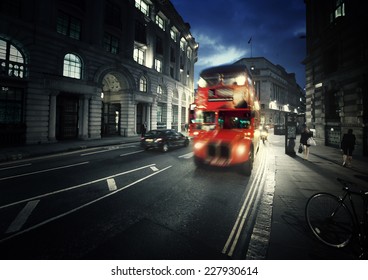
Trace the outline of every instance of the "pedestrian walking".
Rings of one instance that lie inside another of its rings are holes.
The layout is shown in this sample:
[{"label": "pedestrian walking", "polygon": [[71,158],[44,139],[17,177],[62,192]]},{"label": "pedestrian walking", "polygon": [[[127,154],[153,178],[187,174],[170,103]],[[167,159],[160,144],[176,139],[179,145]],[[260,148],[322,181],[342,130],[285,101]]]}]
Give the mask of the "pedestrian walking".
[{"label": "pedestrian walking", "polygon": [[303,152],[304,160],[308,160],[309,154],[309,149],[310,145],[307,143],[309,138],[313,137],[313,132],[310,131],[306,125],[303,125],[303,130],[301,134],[300,142],[303,146]]},{"label": "pedestrian walking", "polygon": [[353,151],[355,147],[356,142],[356,138],[354,134],[352,129],[349,129],[348,132],[343,135],[343,138],[341,142],[341,148],[343,152],[343,164],[342,164],[345,168],[346,166],[350,167],[352,163],[352,157]]},{"label": "pedestrian walking", "polygon": [[144,137],[146,132],[147,128],[146,122],[144,122],[143,124],[142,122],[141,129],[141,137]]}]

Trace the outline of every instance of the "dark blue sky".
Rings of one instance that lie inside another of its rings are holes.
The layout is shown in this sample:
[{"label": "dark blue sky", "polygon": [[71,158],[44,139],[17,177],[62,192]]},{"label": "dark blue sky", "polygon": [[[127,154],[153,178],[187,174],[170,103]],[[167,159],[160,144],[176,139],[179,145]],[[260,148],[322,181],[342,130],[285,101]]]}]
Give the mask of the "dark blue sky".
[{"label": "dark blue sky", "polygon": [[[199,72],[206,67],[234,62],[242,57],[264,57],[274,64],[282,65],[288,73],[295,73],[297,82],[301,87],[305,87],[305,67],[301,64],[306,54],[305,39],[301,38],[305,33],[305,5],[303,0],[170,0],[185,21],[191,25],[191,33],[199,44],[199,50],[198,61],[195,65],[195,81],[197,81]],[[248,44],[249,38],[252,38],[252,43]]]}]

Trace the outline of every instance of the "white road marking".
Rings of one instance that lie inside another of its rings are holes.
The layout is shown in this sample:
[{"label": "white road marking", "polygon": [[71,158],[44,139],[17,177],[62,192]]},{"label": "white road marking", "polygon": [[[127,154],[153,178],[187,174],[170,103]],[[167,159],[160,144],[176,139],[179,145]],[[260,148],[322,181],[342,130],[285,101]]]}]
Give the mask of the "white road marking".
[{"label": "white road marking", "polygon": [[84,162],[82,162],[80,163],[74,164],[58,167],[48,169],[37,171],[21,174],[7,177],[1,178],[0,177],[0,181],[26,176],[31,175],[48,172],[51,171],[56,170],[63,169],[80,165],[88,164],[90,162],[88,161]]},{"label": "white road marking", "polygon": [[73,213],[77,211],[93,204],[108,197],[113,195],[134,185],[143,181],[164,171],[172,167],[173,166],[168,166],[156,172],[141,178],[113,192],[111,192],[103,196],[89,202],[80,206],[70,210],[61,214],[46,220],[38,224],[32,226],[16,233],[5,238],[0,240],[0,244],[15,237],[35,229],[56,220]]},{"label": "white road marking", "polygon": [[119,176],[134,172],[154,165],[156,164],[152,164],[148,165],[137,168],[112,175],[99,179],[84,183],[74,186],[44,194],[36,196],[26,199],[8,204],[6,205],[0,206],[0,209],[6,208],[12,206],[29,201],[49,196],[67,191],[75,189],[89,185],[97,182],[104,181],[110,178]]},{"label": "white road marking", "polygon": [[7,233],[11,233],[19,231],[25,223],[30,215],[37,205],[39,201],[40,200],[36,200],[32,201],[29,201],[17,216],[13,222],[11,223],[6,232]]},{"label": "white road marking", "polygon": [[110,191],[115,191],[117,188],[116,183],[114,179],[115,178],[108,178],[107,181],[108,187]]},{"label": "white road marking", "polygon": [[[267,158],[264,152],[263,158],[255,176],[250,187],[246,197],[240,210],[236,221],[234,225],[226,243],[222,251],[223,255],[227,253],[228,256],[232,256],[238,241],[240,235],[253,202],[255,194],[257,193],[257,197],[259,196],[262,189],[259,186],[266,168],[266,162]],[[230,244],[231,246],[229,250]]]},{"label": "white road marking", "polygon": [[177,157],[179,158],[183,158],[188,159],[193,157],[194,153],[192,152],[179,156]]},{"label": "white road marking", "polygon": [[156,166],[151,166],[151,168],[150,166],[151,170],[155,172],[159,170]]},{"label": "white road marking", "polygon": [[122,157],[123,156],[131,155],[132,154],[144,152],[144,150],[138,150],[140,151],[136,151],[128,153],[123,154],[119,155]]},{"label": "white road marking", "polygon": [[130,145],[131,146],[118,146],[108,147],[107,149],[96,151],[85,153],[84,153],[79,156],[87,156],[89,155],[101,153],[113,151],[118,149],[135,148],[138,146],[134,146]]},{"label": "white road marking", "polygon": [[0,170],[4,170],[18,168],[33,165],[30,163],[26,164],[19,165],[0,168]]},{"label": "white road marking", "polygon": [[107,152],[112,151],[110,150],[101,150],[97,151],[86,153],[81,154],[80,156],[85,156],[95,154]]}]

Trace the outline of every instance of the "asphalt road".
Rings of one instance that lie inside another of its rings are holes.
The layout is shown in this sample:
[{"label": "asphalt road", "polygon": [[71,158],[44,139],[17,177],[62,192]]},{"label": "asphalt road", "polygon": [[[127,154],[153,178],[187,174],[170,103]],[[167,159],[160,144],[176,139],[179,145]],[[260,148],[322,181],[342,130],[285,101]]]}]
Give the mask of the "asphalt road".
[{"label": "asphalt road", "polygon": [[136,144],[103,147],[39,158],[13,162],[0,166],[0,259],[193,259],[245,259],[263,191],[266,181],[271,150],[267,150],[267,145],[261,145],[256,158],[252,176],[247,177],[232,169],[208,168],[196,168],[193,162],[191,145],[164,153],[157,151],[144,151]]}]

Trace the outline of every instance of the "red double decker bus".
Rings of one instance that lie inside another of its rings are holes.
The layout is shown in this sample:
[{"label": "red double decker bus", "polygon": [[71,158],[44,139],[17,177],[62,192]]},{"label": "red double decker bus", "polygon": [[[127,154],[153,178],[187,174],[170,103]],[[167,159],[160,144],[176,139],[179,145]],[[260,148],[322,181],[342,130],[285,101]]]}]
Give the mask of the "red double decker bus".
[{"label": "red double decker bus", "polygon": [[194,160],[197,165],[206,164],[220,166],[239,166],[245,175],[250,175],[253,167],[254,157],[259,146],[259,103],[256,97],[252,79],[248,69],[243,65],[226,65],[209,68],[201,72],[198,84],[198,90],[195,102],[196,127],[198,134],[193,141]]}]

